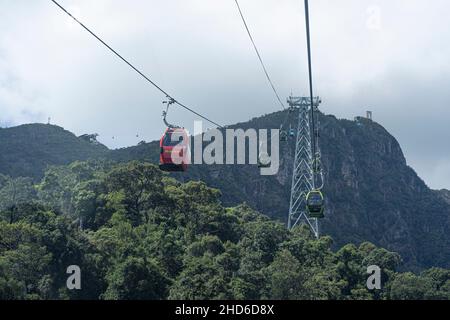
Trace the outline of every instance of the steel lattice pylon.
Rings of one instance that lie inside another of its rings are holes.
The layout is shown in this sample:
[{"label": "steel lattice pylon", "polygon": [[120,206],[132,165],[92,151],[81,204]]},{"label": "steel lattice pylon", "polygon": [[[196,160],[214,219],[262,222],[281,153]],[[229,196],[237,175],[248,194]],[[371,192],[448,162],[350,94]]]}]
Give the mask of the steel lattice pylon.
[{"label": "steel lattice pylon", "polygon": [[[291,229],[302,222],[308,224],[318,239],[319,235],[319,226],[318,219],[309,217],[306,211],[306,197],[310,191],[315,188],[314,173],[312,166],[313,160],[311,140],[312,135],[310,127],[310,121],[315,120],[310,118],[311,99],[307,97],[289,97],[287,101],[291,108],[298,110],[298,123],[296,140],[295,157],[293,169],[290,204],[288,220],[288,229]],[[314,107],[317,108],[321,102],[319,97],[314,97]]]}]

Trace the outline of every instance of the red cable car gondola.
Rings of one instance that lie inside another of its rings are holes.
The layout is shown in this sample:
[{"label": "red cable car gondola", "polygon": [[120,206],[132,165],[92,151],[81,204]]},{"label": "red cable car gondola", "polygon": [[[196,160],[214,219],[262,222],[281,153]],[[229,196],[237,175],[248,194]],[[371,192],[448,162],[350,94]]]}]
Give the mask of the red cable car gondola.
[{"label": "red cable car gondola", "polygon": [[166,111],[163,111],[163,120],[167,127],[160,141],[160,157],[159,168],[164,171],[173,172],[183,172],[187,171],[190,160],[190,142],[188,134],[185,129],[168,123],[166,119],[169,107],[176,102],[173,98],[169,98],[169,101],[164,101],[163,103],[168,105]]},{"label": "red cable car gondola", "polygon": [[164,171],[173,172],[182,172],[187,171],[190,161],[189,138],[185,129],[182,128],[170,127],[166,129],[166,130],[160,141],[160,159],[159,168]]}]

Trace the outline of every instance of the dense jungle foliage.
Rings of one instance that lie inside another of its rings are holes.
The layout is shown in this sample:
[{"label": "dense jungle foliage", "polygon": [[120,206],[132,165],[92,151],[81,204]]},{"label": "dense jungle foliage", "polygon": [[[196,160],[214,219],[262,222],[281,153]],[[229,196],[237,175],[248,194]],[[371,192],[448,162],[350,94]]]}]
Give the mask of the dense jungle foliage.
[{"label": "dense jungle foliage", "polygon": [[[450,299],[450,270],[433,268],[417,274],[397,272],[402,259],[398,254],[365,242],[357,246],[350,243],[333,252],[331,237],[314,239],[306,228],[301,227],[289,232],[282,223],[275,222],[244,204],[228,209],[221,204],[219,190],[210,188],[202,182],[191,181],[183,184],[164,174],[155,165],[137,161],[120,164],[111,162],[89,161],[49,168],[38,184],[27,178],[12,178],[0,175],[0,299]],[[367,290],[367,268],[370,264],[380,266],[382,274],[382,290]],[[67,266],[78,265],[81,269],[82,290],[67,290]]]}]

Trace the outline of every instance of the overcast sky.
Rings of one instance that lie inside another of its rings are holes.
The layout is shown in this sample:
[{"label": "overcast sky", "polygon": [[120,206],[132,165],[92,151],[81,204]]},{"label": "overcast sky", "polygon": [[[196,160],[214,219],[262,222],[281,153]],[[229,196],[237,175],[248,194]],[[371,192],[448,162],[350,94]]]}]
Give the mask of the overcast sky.
[{"label": "overcast sky", "polygon": [[[340,118],[353,118],[369,109],[374,112],[374,119],[385,127],[399,140],[409,163],[432,188],[450,188],[450,22],[448,15],[450,4],[449,0],[310,0],[315,91],[323,98],[322,111]],[[78,134],[98,132],[99,140],[112,148],[132,145],[143,139],[148,141],[158,139],[164,128],[161,118],[163,96],[139,77],[66,16],[49,0],[0,0],[0,122],[2,126],[34,122],[51,122]],[[277,111],[279,107],[265,79],[244,29],[233,0],[59,0],[62,4],[177,99],[222,124],[241,122],[256,116]],[[240,0],[241,7],[275,84],[283,98],[290,94],[301,95],[308,91],[303,0]],[[170,121],[191,128],[195,117],[182,109],[174,107],[169,117]]]}]

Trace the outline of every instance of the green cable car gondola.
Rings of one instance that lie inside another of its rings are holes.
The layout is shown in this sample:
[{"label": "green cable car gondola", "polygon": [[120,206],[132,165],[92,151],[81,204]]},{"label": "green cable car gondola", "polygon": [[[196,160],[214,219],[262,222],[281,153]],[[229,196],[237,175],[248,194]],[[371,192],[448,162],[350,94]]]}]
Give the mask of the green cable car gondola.
[{"label": "green cable car gondola", "polygon": [[311,218],[324,218],[324,208],[325,204],[324,197],[321,191],[319,190],[313,190],[308,193],[308,194],[306,198],[306,207],[308,214]]}]

